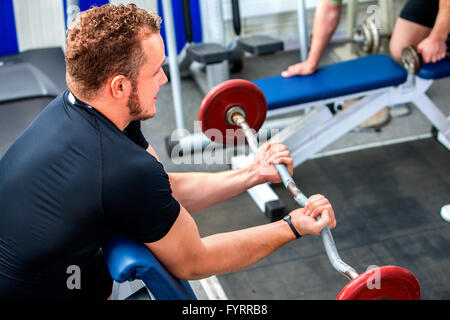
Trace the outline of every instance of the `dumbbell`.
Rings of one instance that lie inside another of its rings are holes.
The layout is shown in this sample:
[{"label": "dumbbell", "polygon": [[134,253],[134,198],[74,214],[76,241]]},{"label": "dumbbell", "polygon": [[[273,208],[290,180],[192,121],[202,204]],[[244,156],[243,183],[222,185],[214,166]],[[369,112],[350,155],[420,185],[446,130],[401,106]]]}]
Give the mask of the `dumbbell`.
[{"label": "dumbbell", "polygon": [[379,30],[375,23],[374,18],[368,17],[370,18],[365,19],[361,24],[354,29],[352,38],[346,37],[333,41],[333,43],[348,43],[350,42],[355,44],[357,52],[364,54],[374,54],[379,53],[381,44],[381,39],[390,37],[390,34],[384,33]]},{"label": "dumbbell", "polygon": [[355,29],[353,37],[353,41],[356,45],[357,51],[362,52],[368,54],[375,54],[379,52],[381,43],[381,38],[388,35],[381,34],[378,29],[376,25],[374,20],[370,18],[367,18]]},{"label": "dumbbell", "polygon": [[[405,69],[411,74],[416,74],[420,71],[422,62],[422,57],[412,45],[410,45],[402,49],[402,63]],[[449,39],[447,39],[447,48],[446,57],[450,57],[450,54]]]},{"label": "dumbbell", "polygon": [[333,41],[334,44],[355,43],[357,52],[361,54],[374,54],[379,53],[381,45],[381,39],[390,37],[390,34],[381,32],[378,28],[373,18],[369,17],[370,18],[365,19],[361,24],[354,29],[352,37],[344,37]]},{"label": "dumbbell", "polygon": [[[214,142],[230,145],[242,140],[242,135],[246,138],[251,152],[256,153],[258,149],[258,144],[255,134],[261,127],[265,119],[267,109],[267,105],[265,97],[261,90],[253,83],[243,79],[233,79],[221,83],[210,90],[201,103],[199,117],[203,133]],[[396,266],[381,266],[358,275],[355,269],[343,262],[338,253],[329,226],[321,230],[321,237],[329,260],[334,269],[351,281],[340,291],[337,300],[352,299],[362,299],[366,300],[383,299],[394,299],[409,300],[420,299],[420,287],[416,278],[409,270]],[[289,173],[284,164],[274,164],[286,188],[295,200],[301,207],[305,206],[307,198],[298,187]],[[370,284],[372,280],[380,286],[374,288]]]}]

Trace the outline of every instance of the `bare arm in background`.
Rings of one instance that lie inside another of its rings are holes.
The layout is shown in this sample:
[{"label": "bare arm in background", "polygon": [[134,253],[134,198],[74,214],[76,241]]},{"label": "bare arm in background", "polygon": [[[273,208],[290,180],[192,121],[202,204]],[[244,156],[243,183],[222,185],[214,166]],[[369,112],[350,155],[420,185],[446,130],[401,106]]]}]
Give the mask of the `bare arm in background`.
[{"label": "bare arm in background", "polygon": [[340,1],[320,0],[320,1],[316,8],[313,25],[311,47],[306,61],[292,65],[280,74],[284,77],[290,77],[296,75],[306,75],[314,73],[318,67],[320,59],[328,45],[330,40],[334,33],[339,23],[341,14],[342,2]]}]

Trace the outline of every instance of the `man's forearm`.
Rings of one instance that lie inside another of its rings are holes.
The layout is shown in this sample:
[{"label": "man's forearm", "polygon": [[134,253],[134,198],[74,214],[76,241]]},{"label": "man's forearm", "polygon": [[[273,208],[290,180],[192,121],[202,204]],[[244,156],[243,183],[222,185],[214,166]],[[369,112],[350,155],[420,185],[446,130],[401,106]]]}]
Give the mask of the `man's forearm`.
[{"label": "man's forearm", "polygon": [[190,214],[181,206],[179,216],[165,237],[155,242],[146,244],[162,264],[175,276],[181,279],[193,280],[205,278],[215,274],[227,273],[239,270],[249,266],[264,258],[288,242],[297,239],[287,223],[282,220],[263,225],[245,229],[212,235],[201,238],[196,223]]},{"label": "man's forearm", "polygon": [[327,0],[321,0],[318,5],[315,12],[312,34],[311,48],[308,56],[308,60],[318,66],[319,61],[328,45],[330,40],[336,29],[339,23],[342,4],[339,2],[334,2]]},{"label": "man's forearm", "polygon": [[191,260],[193,273],[189,275],[189,279],[201,279],[216,274],[220,274],[232,272],[246,268],[256,263],[269,255],[285,244],[296,239],[294,234],[285,221],[280,220],[272,223],[241,230],[225,233],[217,234],[202,238],[205,250],[201,256],[199,254],[199,261]]},{"label": "man's forearm", "polygon": [[448,34],[450,30],[450,0],[440,0],[439,5],[439,10],[438,14],[436,18],[435,24],[430,34],[431,37],[434,37],[438,39],[445,40],[448,36]]},{"label": "man's forearm", "polygon": [[251,167],[212,173],[208,172],[168,173],[174,197],[191,213],[205,209],[225,200],[233,197],[260,183],[260,180],[251,169]]}]

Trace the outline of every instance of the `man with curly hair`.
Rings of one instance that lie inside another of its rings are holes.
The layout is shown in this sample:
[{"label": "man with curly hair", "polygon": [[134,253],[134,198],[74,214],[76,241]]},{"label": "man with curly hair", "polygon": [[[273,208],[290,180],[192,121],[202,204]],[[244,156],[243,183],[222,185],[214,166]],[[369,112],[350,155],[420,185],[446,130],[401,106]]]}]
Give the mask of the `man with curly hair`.
[{"label": "man with curly hair", "polygon": [[[325,197],[317,195],[310,197],[305,208],[291,211],[291,224],[283,220],[251,228],[201,238],[190,214],[232,197],[260,183],[281,181],[271,163],[285,163],[292,174],[293,162],[286,147],[278,143],[269,144],[260,148],[254,161],[247,168],[214,173],[166,173],[156,154],[140,130],[140,121],[156,116],[155,102],[160,87],[168,81],[161,67],[165,61],[164,44],[159,32],[160,17],[131,5],[108,5],[81,12],[68,31],[66,40],[67,90],[54,99],[7,151],[0,162],[0,299],[105,299],[111,294],[112,282],[100,248],[114,233],[122,232],[144,243],[174,276],[184,279],[199,279],[215,274],[235,271],[255,263],[286,243],[306,234],[317,234],[327,225],[333,228],[336,224],[332,207]],[[80,271],[79,283],[72,278],[74,270]]]}]

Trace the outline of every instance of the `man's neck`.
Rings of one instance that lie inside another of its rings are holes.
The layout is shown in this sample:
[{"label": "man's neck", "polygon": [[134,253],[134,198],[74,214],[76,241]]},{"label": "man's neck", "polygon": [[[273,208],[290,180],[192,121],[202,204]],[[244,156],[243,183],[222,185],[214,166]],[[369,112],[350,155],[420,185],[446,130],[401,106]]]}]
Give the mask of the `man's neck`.
[{"label": "man's neck", "polygon": [[122,106],[118,105],[117,101],[111,101],[111,99],[106,98],[100,94],[95,97],[96,98],[90,99],[76,96],[78,99],[92,107],[102,114],[108,119],[121,131],[122,131],[127,127],[131,120],[129,114],[128,108],[126,106]]}]

